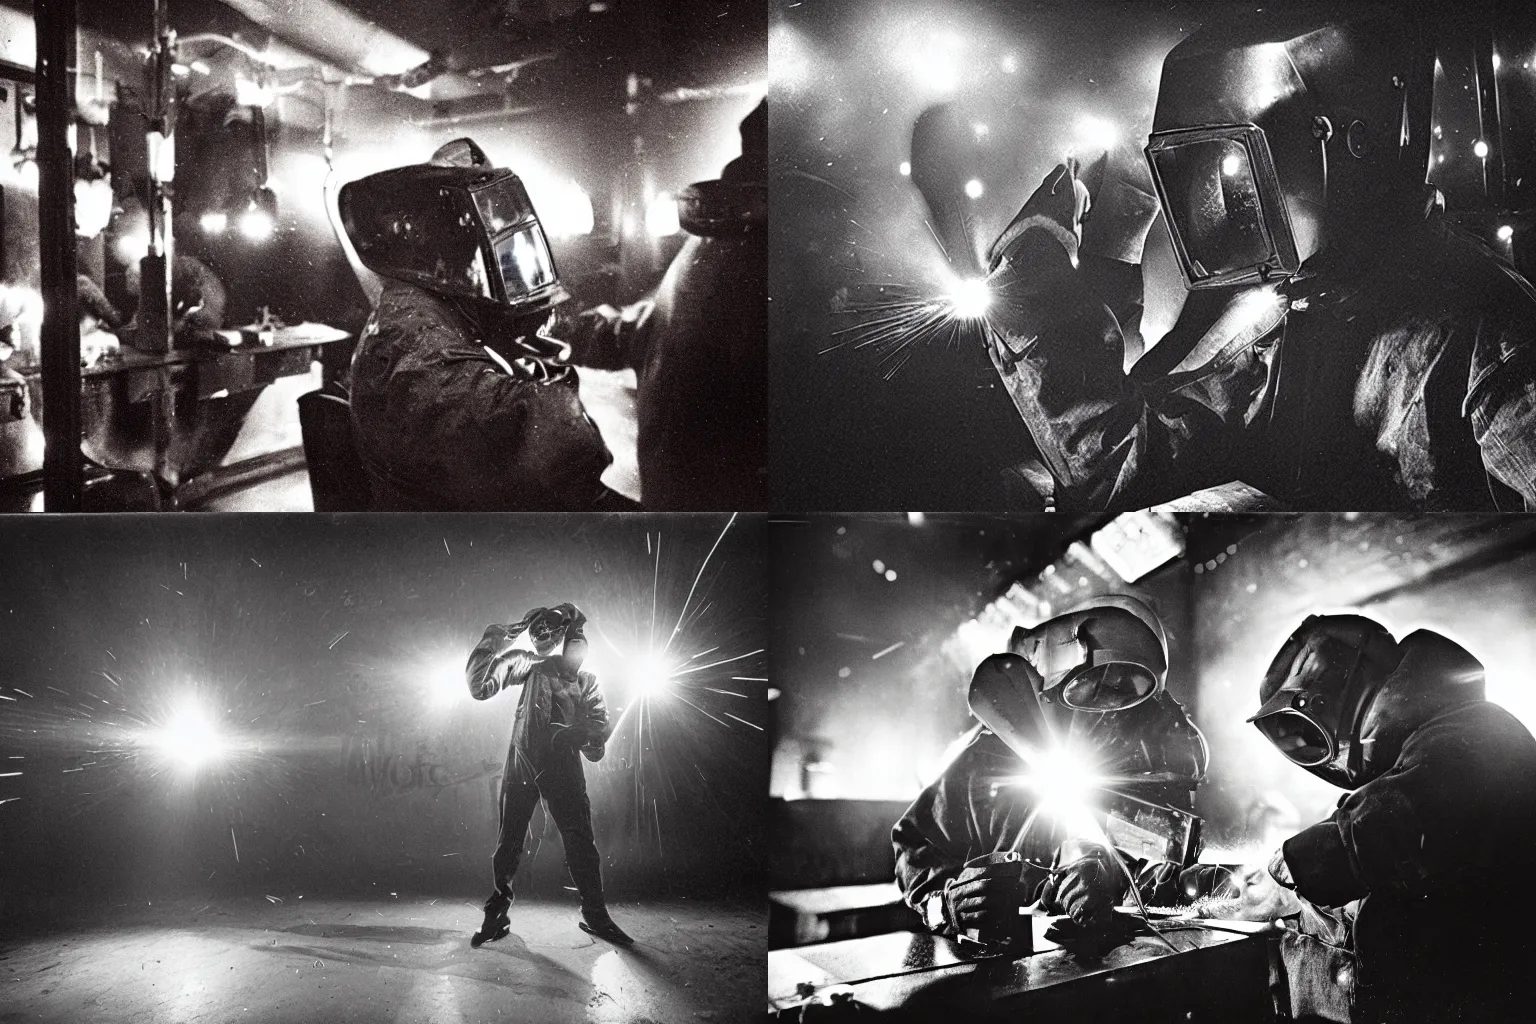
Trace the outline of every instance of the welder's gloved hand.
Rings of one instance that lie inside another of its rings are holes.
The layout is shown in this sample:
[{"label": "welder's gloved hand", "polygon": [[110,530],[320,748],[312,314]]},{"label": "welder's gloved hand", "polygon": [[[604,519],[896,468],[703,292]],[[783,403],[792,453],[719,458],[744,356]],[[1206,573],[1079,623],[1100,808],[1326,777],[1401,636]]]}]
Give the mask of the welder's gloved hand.
[{"label": "welder's gloved hand", "polygon": [[1044,179],[989,250],[989,269],[993,269],[1022,235],[1032,229],[1044,230],[1056,238],[1075,261],[1080,246],[1083,219],[1091,209],[1092,203],[1088,188],[1078,176],[1079,164],[1074,158],[1057,165]]},{"label": "welder's gloved hand", "polygon": [[553,726],[554,732],[551,738],[551,745],[557,750],[577,750],[586,746],[588,738],[586,730],[578,726],[568,726],[557,724]]},{"label": "welder's gloved hand", "polygon": [[949,928],[957,933],[973,928],[995,928],[1007,926],[1017,915],[1023,901],[1020,863],[1014,862],[976,864],[974,860],[946,884],[944,891],[944,916]]},{"label": "welder's gloved hand", "polygon": [[1113,916],[1112,911],[1126,896],[1130,881],[1109,850],[1097,844],[1064,844],[1058,852],[1058,864],[1042,891],[1041,906],[1049,911],[1068,914],[1077,925],[1106,925]]}]

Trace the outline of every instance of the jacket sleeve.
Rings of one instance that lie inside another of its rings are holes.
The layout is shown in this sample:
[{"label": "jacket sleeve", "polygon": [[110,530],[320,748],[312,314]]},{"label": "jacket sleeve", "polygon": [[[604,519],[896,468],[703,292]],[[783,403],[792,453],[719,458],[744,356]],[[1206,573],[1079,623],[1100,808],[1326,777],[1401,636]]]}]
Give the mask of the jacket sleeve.
[{"label": "jacket sleeve", "polygon": [[522,629],[514,631],[507,626],[494,624],[487,627],[481,641],[470,654],[466,668],[467,680],[471,694],[476,700],[486,700],[508,687],[520,685],[526,681],[531,670],[541,659],[534,652],[511,648]]},{"label": "jacket sleeve", "polygon": [[1536,339],[1531,339],[1505,364],[1492,374],[1485,385],[1472,391],[1467,398],[1468,415],[1488,473],[1518,494],[1526,511],[1536,511],[1536,389],[1531,382],[1536,379]]},{"label": "jacket sleeve", "polygon": [[648,297],[619,309],[605,303],[572,316],[558,315],[549,333],[572,347],[571,361],[578,365],[607,370],[638,368],[644,360],[646,351],[653,333],[656,305],[654,299]]},{"label": "jacket sleeve", "polygon": [[568,505],[590,499],[612,457],[582,406],[575,376],[544,382],[508,373],[509,364],[460,325],[443,305],[419,298],[413,307],[398,301],[374,317],[353,361],[353,401],[361,448],[374,462],[419,488],[448,472],[450,493],[473,495],[474,507],[499,506],[511,500],[526,508],[540,508],[554,500]]},{"label": "jacket sleeve", "polygon": [[977,744],[973,742],[949,767],[938,780],[923,790],[892,829],[896,879],[907,903],[921,914],[925,900],[933,893],[942,892],[946,883],[961,871],[966,861],[991,847],[982,841],[970,803],[970,779],[976,759]]},{"label": "jacket sleeve", "polygon": [[1491,738],[1453,722],[1432,726],[1411,737],[1392,770],[1342,798],[1332,817],[1300,832],[1282,846],[1298,895],[1322,907],[1339,907],[1374,891],[1421,892],[1431,880],[1471,866],[1510,808],[1500,808],[1498,769],[1484,761]]},{"label": "jacket sleeve", "polygon": [[591,673],[584,673],[582,679],[582,712],[584,720],[583,724],[587,734],[585,746],[599,748],[605,744],[611,733],[611,724],[605,699],[595,675]]},{"label": "jacket sleeve", "polygon": [[1039,226],[1004,236],[992,260],[993,311],[986,323],[986,346],[991,360],[1055,483],[1059,508],[1094,513],[1154,504],[1230,478],[1222,468],[1241,430],[1255,417],[1267,391],[1272,351],[1257,345],[1260,326],[1272,329],[1279,319],[1248,325],[1196,372],[1150,378],[1125,372],[1126,341],[1118,319],[1080,270],[1064,243]]}]

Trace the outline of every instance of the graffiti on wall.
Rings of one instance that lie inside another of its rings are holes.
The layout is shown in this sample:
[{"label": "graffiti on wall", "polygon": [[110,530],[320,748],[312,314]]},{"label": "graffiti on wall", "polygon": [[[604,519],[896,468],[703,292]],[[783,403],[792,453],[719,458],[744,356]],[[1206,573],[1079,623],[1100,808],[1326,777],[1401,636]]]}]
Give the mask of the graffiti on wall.
[{"label": "graffiti on wall", "polygon": [[433,752],[425,739],[411,744],[390,733],[382,733],[372,737],[352,736],[348,738],[345,751],[345,773],[348,784],[387,794],[402,794],[425,791],[436,797],[448,790],[479,782],[483,784],[494,802],[497,798],[504,765],[499,759],[482,758],[467,766],[457,766],[444,762],[443,755]]}]

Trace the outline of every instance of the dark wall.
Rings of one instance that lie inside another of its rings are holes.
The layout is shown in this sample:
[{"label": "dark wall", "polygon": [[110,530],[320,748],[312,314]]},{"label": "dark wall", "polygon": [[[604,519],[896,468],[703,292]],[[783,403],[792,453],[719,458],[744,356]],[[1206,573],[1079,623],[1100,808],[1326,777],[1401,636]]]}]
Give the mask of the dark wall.
[{"label": "dark wall", "polygon": [[[726,518],[354,518],[222,516],[132,520],[30,520],[13,524],[0,542],[0,623],[7,655],[0,673],[0,750],[0,793],[0,892],[91,896],[199,890],[326,893],[410,889],[475,893],[487,882],[497,823],[495,795],[510,735],[515,694],[476,704],[463,684],[463,663],[487,623],[516,621],[531,607],[573,600],[589,614],[590,660],[619,724],[601,764],[586,766],[598,842],[615,893],[759,888],[767,756],[764,731],[765,584],[760,522],[737,518],[699,574]],[[189,697],[200,703],[237,750],[189,777],[157,755],[144,736]],[[548,894],[567,884],[557,830],[537,814],[521,891]],[[673,688],[641,701],[639,665],[665,644],[681,618],[667,658],[678,675]]]}]

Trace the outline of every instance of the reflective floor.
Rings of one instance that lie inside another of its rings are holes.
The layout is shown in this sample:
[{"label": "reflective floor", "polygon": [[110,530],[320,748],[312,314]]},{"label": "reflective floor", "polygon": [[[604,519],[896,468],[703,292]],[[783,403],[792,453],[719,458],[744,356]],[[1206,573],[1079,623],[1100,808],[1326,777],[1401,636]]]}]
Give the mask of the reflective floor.
[{"label": "reflective floor", "polygon": [[254,897],[105,907],[96,920],[76,919],[47,932],[0,937],[0,1022],[267,1022],[428,1022],[527,1021],[602,1024],[749,1020],[761,1012],[765,987],[766,912],[749,905],[680,900],[659,904],[615,903],[612,916],[637,940],[632,950],[620,950],[579,930],[576,903],[521,902],[513,908],[510,936],[475,951],[467,941],[482,917],[477,903],[462,898],[362,901],[301,899],[290,894],[281,904]]}]

